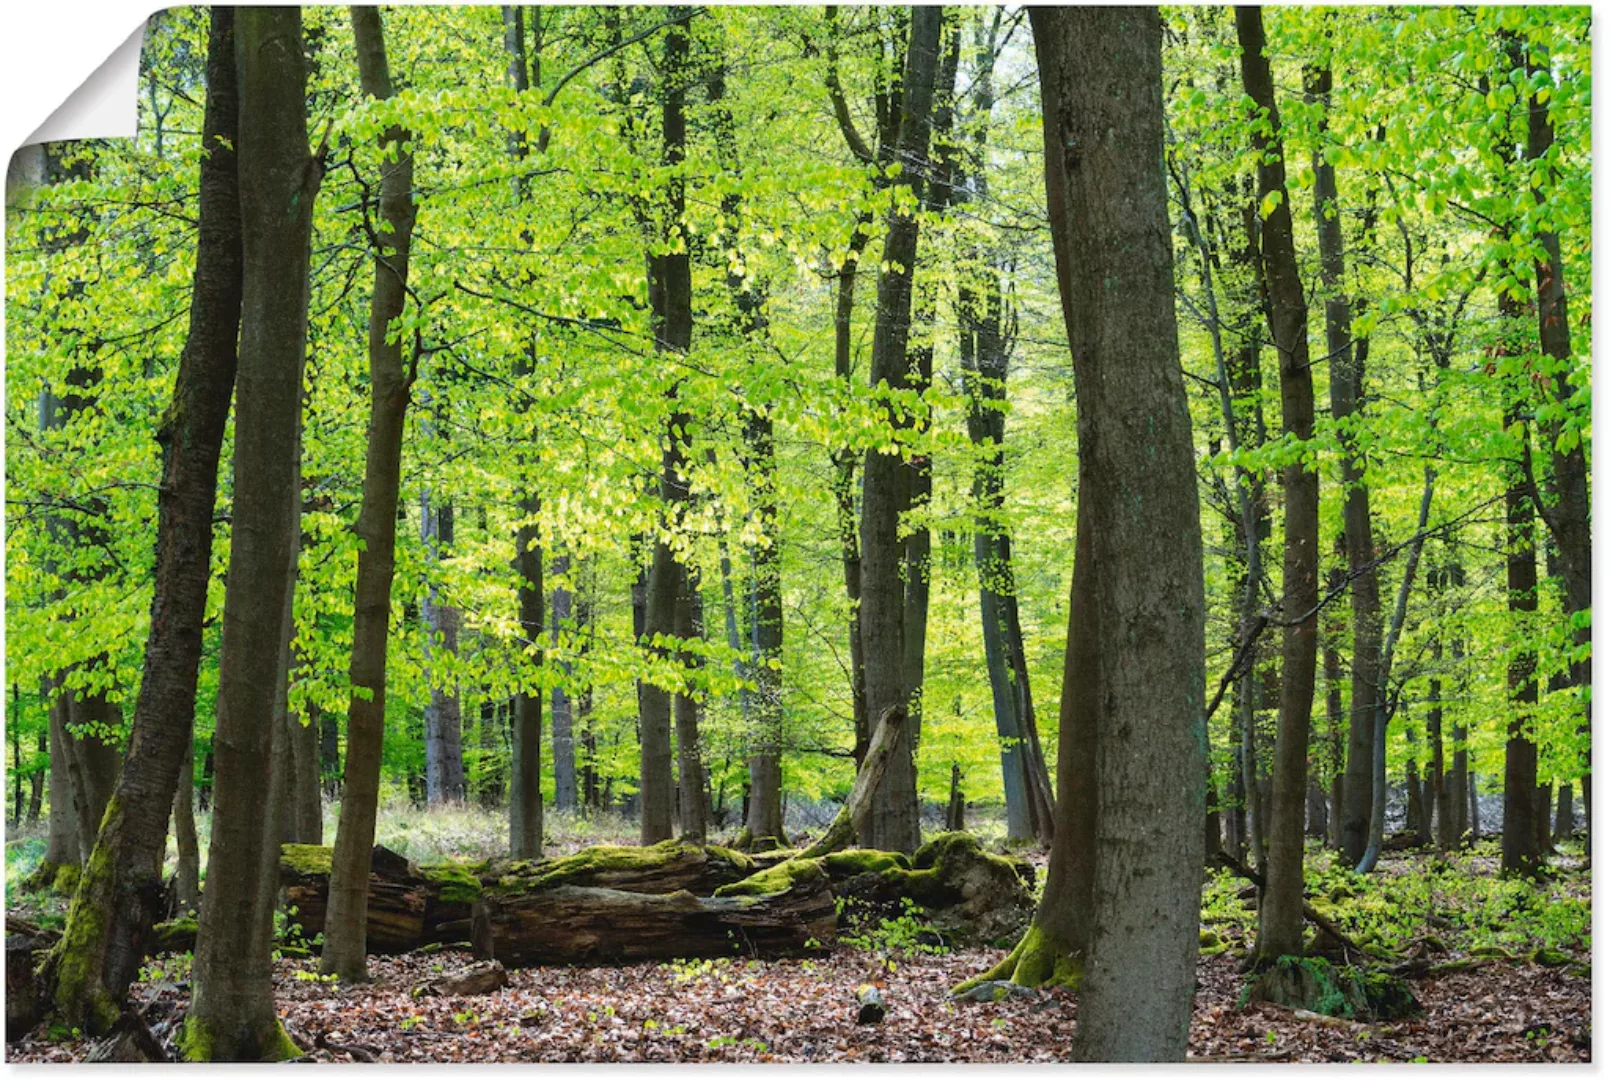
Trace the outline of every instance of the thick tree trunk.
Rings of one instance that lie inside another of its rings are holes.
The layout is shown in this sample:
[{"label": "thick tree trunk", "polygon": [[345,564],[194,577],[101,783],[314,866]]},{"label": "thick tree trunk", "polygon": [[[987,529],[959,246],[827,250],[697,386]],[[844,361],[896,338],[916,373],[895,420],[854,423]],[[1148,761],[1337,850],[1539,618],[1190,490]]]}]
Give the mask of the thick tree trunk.
[{"label": "thick tree trunk", "polygon": [[[911,471],[899,453],[885,453],[876,448],[867,450],[864,466],[861,529],[861,631],[868,716],[882,716],[889,708],[909,709],[905,584],[906,544],[899,534],[900,520],[911,504]],[[911,323],[912,281],[918,246],[918,220],[906,203],[891,201],[880,275],[869,381],[872,388],[899,391],[910,387],[908,344]],[[935,7],[913,7],[903,72],[899,138],[890,152],[904,166],[896,183],[908,187],[920,201],[927,162],[932,109],[938,73],[942,9]],[[912,853],[920,842],[913,733],[907,723],[901,726],[887,774],[874,796],[874,811],[860,839],[863,846]],[[909,429],[913,419],[891,403],[892,424]]]},{"label": "thick tree trunk", "polygon": [[[1060,733],[1058,815],[1045,894],[1028,935],[996,973],[1025,983],[1084,980],[1074,1054],[1081,1060],[1183,1060],[1194,987],[1205,808],[1204,611],[1198,502],[1189,419],[1177,350],[1170,236],[1163,176],[1162,23],[1155,8],[1031,8],[1044,114],[1047,197],[1063,314],[1072,349],[1079,416],[1079,507]],[[1144,838],[1133,827],[1143,805],[1148,825]]]},{"label": "thick tree trunk", "polygon": [[[1302,953],[1303,829],[1309,731],[1317,655],[1319,477],[1299,460],[1284,466],[1285,529],[1282,612],[1284,623],[1280,693],[1280,722],[1276,737],[1268,827],[1267,886],[1260,899],[1258,953],[1265,960]],[[1235,14],[1240,45],[1243,88],[1269,125],[1254,134],[1254,147],[1261,157],[1258,171],[1260,204],[1279,199],[1263,223],[1263,265],[1268,284],[1270,329],[1279,360],[1283,434],[1302,442],[1313,438],[1314,404],[1306,325],[1306,304],[1294,244],[1281,129],[1260,7],[1238,7]]]},{"label": "thick tree trunk", "polygon": [[208,885],[195,948],[193,997],[179,1042],[185,1057],[217,1061],[281,1059],[298,1054],[276,1019],[270,975],[274,881],[279,829],[275,813],[264,813],[264,793],[277,791],[273,747],[284,732],[269,723],[282,671],[279,650],[290,560],[298,535],[297,447],[304,361],[312,205],[324,170],[308,152],[304,58],[299,8],[239,8],[236,13],[236,54],[242,122],[237,144],[243,244],[242,310],[236,411],[233,522],[215,742],[216,786],[208,863]]},{"label": "thick tree trunk", "polygon": [[[1540,420],[1540,434],[1549,448],[1550,467],[1545,478],[1545,498],[1537,500],[1541,515],[1559,550],[1567,613],[1573,615],[1591,611],[1592,538],[1591,513],[1584,434],[1567,429],[1567,420],[1552,410],[1547,420]],[[1575,390],[1570,380],[1574,363],[1559,233],[1545,229],[1536,236],[1545,257],[1535,262],[1539,344],[1553,366],[1547,383],[1556,404],[1573,427],[1580,419],[1572,416]],[[1527,161],[1540,161],[1548,157],[1556,139],[1548,105],[1535,90],[1528,104]],[[1591,691],[1591,662],[1584,660],[1571,665],[1571,680],[1581,691],[1585,709],[1579,730],[1584,740],[1582,789],[1587,800],[1591,781],[1591,712],[1588,703]],[[1544,184],[1533,185],[1534,196],[1540,205],[1548,202],[1548,183],[1554,180],[1550,168]],[[1547,78],[1547,65],[1531,57],[1527,65],[1530,76]],[[1591,643],[1591,623],[1581,626],[1573,635],[1579,647]]]},{"label": "thick tree trunk", "polygon": [[[375,271],[368,326],[370,385],[369,429],[362,498],[357,530],[365,545],[359,553],[350,673],[353,692],[348,711],[346,763],[331,882],[331,898],[322,969],[349,982],[366,979],[365,951],[366,885],[377,810],[386,700],[386,668],[404,427],[418,353],[405,365],[402,337],[392,338],[391,328],[406,306],[410,248],[415,219],[412,154],[405,148],[410,133],[393,125],[382,134],[379,214],[387,229],[376,234]],[[354,7],[351,14],[363,94],[380,101],[393,94],[379,8]]]}]

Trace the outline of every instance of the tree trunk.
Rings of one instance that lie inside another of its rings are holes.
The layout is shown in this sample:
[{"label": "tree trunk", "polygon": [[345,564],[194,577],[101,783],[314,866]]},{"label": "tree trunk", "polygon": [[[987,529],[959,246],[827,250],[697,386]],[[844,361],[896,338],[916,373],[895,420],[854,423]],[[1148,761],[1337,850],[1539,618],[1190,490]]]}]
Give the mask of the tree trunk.
[{"label": "tree trunk", "polygon": [[[674,829],[675,806],[671,748],[672,694],[648,681],[641,682],[640,836],[644,845],[670,838]],[[650,294],[657,353],[684,355],[692,344],[691,264],[685,246],[649,258]],[[685,160],[686,120],[684,109],[689,45],[685,21],[667,27],[664,45],[662,123],[664,165],[674,168]],[[645,600],[644,634],[648,639],[677,637],[677,601],[686,585],[687,570],[663,538],[656,538]],[[664,434],[659,491],[669,529],[678,526],[679,506],[688,502],[685,445],[691,418],[676,402],[677,387],[668,392],[671,403]],[[679,224],[686,205],[682,180],[673,177],[667,184],[666,221]],[[673,8],[678,15],[686,16],[686,8]]]},{"label": "tree trunk", "polygon": [[752,611],[753,676],[757,688],[751,699],[752,717],[749,765],[749,799],[746,824],[753,842],[773,838],[781,845],[785,840],[782,806],[782,759],[784,711],[782,693],[783,610],[775,451],[771,415],[758,411],[750,416],[745,427],[756,491],[756,517],[764,540],[753,551]]},{"label": "tree trunk", "polygon": [[[1592,612],[1591,581],[1592,565],[1591,508],[1583,433],[1567,428],[1586,424],[1587,416],[1573,416],[1578,407],[1571,405],[1575,390],[1570,380],[1574,365],[1559,233],[1544,228],[1535,237],[1545,256],[1535,262],[1538,332],[1542,353],[1552,361],[1548,387],[1560,412],[1540,412],[1540,435],[1549,447],[1550,466],[1545,481],[1547,498],[1537,500],[1541,515],[1559,550],[1567,615],[1574,616]],[[1534,90],[1528,104],[1527,161],[1546,160],[1556,138],[1547,102]],[[1591,748],[1591,662],[1585,659],[1571,664],[1571,679],[1581,694],[1585,709],[1579,731],[1583,739],[1583,792],[1586,800],[1590,788]],[[1533,184],[1533,195],[1540,205],[1546,204],[1554,170],[1547,169],[1544,184]],[[1549,79],[1547,64],[1528,58],[1527,73],[1534,78]],[[1586,620],[1573,636],[1578,648],[1591,643],[1591,623]]]},{"label": "tree trunk", "polygon": [[[241,225],[235,161],[238,121],[232,11],[214,9],[209,34],[203,143],[209,150],[201,164],[198,240],[188,339],[180,358],[172,403],[156,435],[163,450],[163,481],[159,491],[155,589],[141,683],[129,743],[111,812],[95,820],[88,835],[94,848],[69,912],[51,993],[62,1021],[100,1035],[115,1021],[146,952],[146,935],[163,913],[162,866],[170,808],[175,805],[181,762],[189,759],[211,558],[212,523],[223,434],[233,394],[241,303]],[[195,848],[194,821],[181,816],[180,827],[189,824],[188,846]],[[190,786],[183,789],[184,809],[189,810]],[[180,885],[193,903],[196,889]]]},{"label": "tree trunk", "polygon": [[953,762],[950,779],[950,791],[945,821],[946,831],[965,831],[965,821],[966,801],[961,787],[962,773],[959,764]]},{"label": "tree trunk", "polygon": [[[555,781],[555,808],[574,813],[577,808],[577,785],[573,711],[571,696],[566,685],[554,686],[551,699],[553,756]],[[560,646],[560,633],[568,633],[573,614],[573,595],[570,589],[556,583],[552,591],[551,608],[551,646],[557,651]],[[571,560],[568,554],[559,554],[553,559],[552,570],[555,579],[568,580],[571,570]],[[567,679],[572,673],[572,665],[566,660],[561,667]]]},{"label": "tree trunk", "polygon": [[[418,359],[417,332],[413,358],[405,365],[401,337],[391,341],[391,326],[405,311],[411,239],[415,221],[412,155],[405,147],[410,137],[406,130],[392,125],[382,135],[379,215],[388,228],[376,234],[375,271],[368,326],[370,401],[368,445],[357,532],[365,544],[359,553],[350,673],[353,692],[348,711],[346,762],[332,873],[330,906],[322,971],[354,982],[366,979],[365,940],[366,888],[377,810],[386,698],[386,664],[405,418]],[[351,14],[363,94],[380,101],[393,94],[379,8],[354,7]]]},{"label": "tree trunk", "polygon": [[1553,828],[1553,839],[1557,841],[1571,839],[1574,829],[1573,785],[1571,780],[1564,780],[1558,786]]},{"label": "tree trunk", "polygon": [[[698,725],[699,704],[696,696],[690,692],[676,693],[673,703],[678,753],[677,781],[679,822],[682,838],[702,845],[706,836],[709,819],[706,775]],[[702,608],[697,577],[685,566],[676,602],[675,631],[677,638],[684,642],[702,640]],[[687,649],[677,657],[690,674],[703,664],[696,652]]]},{"label": "tree trunk", "polygon": [[[1320,255],[1320,278],[1325,300],[1326,347],[1330,370],[1330,403],[1342,453],[1343,517],[1353,619],[1353,647],[1349,753],[1342,832],[1344,858],[1358,864],[1368,843],[1371,768],[1373,759],[1372,723],[1380,691],[1380,600],[1368,489],[1358,432],[1364,389],[1364,344],[1351,341],[1352,306],[1345,294],[1342,225],[1335,170],[1320,149],[1313,156],[1315,213]],[[1307,97],[1328,111],[1333,74],[1328,67],[1310,73]]]},{"label": "tree trunk", "polygon": [[290,562],[298,536],[298,437],[305,349],[311,208],[324,170],[308,153],[304,56],[299,8],[247,8],[236,10],[236,56],[242,123],[237,145],[243,245],[242,310],[236,407],[233,523],[214,752],[216,785],[208,862],[208,886],[195,949],[193,997],[179,1041],[186,1058],[218,1061],[283,1059],[298,1054],[275,1017],[270,965],[278,820],[264,809],[264,794],[277,792],[273,748],[284,732],[268,722],[283,672],[279,652]]},{"label": "tree trunk", "polygon": [[[911,472],[901,455],[870,448],[864,461],[861,530],[861,629],[867,714],[881,716],[890,708],[909,709],[905,586],[902,579],[907,557],[906,544],[899,534],[900,520],[911,504]],[[869,385],[897,392],[910,387],[908,345],[911,321],[913,273],[917,256],[919,224],[907,203],[891,201],[879,280]],[[889,151],[904,166],[895,184],[906,186],[920,202],[927,163],[931,115],[938,73],[942,9],[935,7],[913,7],[902,81],[899,139]],[[900,727],[889,768],[874,797],[874,810],[860,838],[862,846],[912,853],[920,842],[913,734],[908,723]],[[895,427],[908,430],[913,419],[891,403]]]},{"label": "tree trunk", "polygon": [[[991,976],[1032,983],[1083,981],[1074,1054],[1086,1061],[1183,1060],[1194,987],[1200,902],[1205,777],[1204,624],[1201,541],[1191,435],[1175,330],[1171,243],[1163,178],[1162,23],[1156,8],[1031,8],[1044,114],[1047,198],[1063,313],[1074,362],[1079,427],[1077,536],[1062,700],[1057,823],[1044,897],[1026,938]],[[1147,807],[1144,839],[1133,828],[1139,806]]]},{"label": "tree trunk", "polygon": [[194,812],[194,754],[192,741],[186,747],[175,790],[172,813],[177,852],[174,886],[177,916],[200,909],[200,865],[199,842]]},{"label": "tree trunk", "polygon": [[[1282,486],[1285,502],[1283,636],[1279,727],[1276,736],[1268,826],[1267,888],[1262,894],[1257,952],[1263,960],[1302,953],[1302,842],[1309,731],[1317,655],[1318,558],[1318,475],[1298,460],[1283,467]],[[1255,132],[1253,142],[1260,156],[1258,171],[1260,205],[1279,199],[1263,223],[1263,266],[1268,283],[1270,331],[1279,359],[1283,434],[1302,442],[1313,438],[1314,404],[1306,325],[1306,304],[1295,252],[1281,129],[1259,7],[1238,7],[1236,11],[1243,89],[1267,119],[1268,130]]]},{"label": "tree trunk", "polygon": [[[462,802],[465,797],[462,746],[462,719],[460,695],[456,684],[443,686],[432,671],[431,656],[438,647],[446,656],[456,658],[458,652],[459,612],[454,606],[441,603],[436,585],[433,580],[428,586],[422,607],[427,632],[426,669],[431,676],[430,699],[424,714],[427,802],[433,805]],[[439,567],[445,549],[450,549],[454,541],[454,509],[451,501],[446,499],[432,507],[429,490],[421,494],[421,532],[429,563]]]},{"label": "tree trunk", "polygon": [[[511,699],[509,721],[510,772],[509,795],[509,848],[512,858],[540,858],[543,836],[541,788],[542,696],[521,691]],[[526,487],[516,502],[521,521],[516,531],[514,565],[518,577],[517,606],[524,646],[534,666],[542,666],[544,626],[540,532],[540,496],[527,478]],[[530,89],[523,6],[515,5],[502,7],[507,85],[518,97]],[[529,150],[523,133],[513,132],[508,139],[509,154],[517,161],[525,160]],[[517,374],[529,375],[534,367],[534,343],[516,369]],[[531,67],[540,68],[541,21],[537,22]],[[518,177],[514,183],[517,202],[526,199],[526,182]],[[483,794],[483,799],[501,797],[501,785],[493,782]],[[529,440],[535,444],[539,431],[529,431]],[[528,458],[521,463],[526,471],[533,464]]]},{"label": "tree trunk", "polygon": [[309,704],[306,715],[290,714],[288,733],[293,779],[290,787],[292,802],[287,811],[287,821],[293,824],[297,843],[323,844],[323,816],[322,791],[319,760],[320,715],[317,709]]},{"label": "tree trunk", "polygon": [[[1508,466],[1505,499],[1507,530],[1506,578],[1514,641],[1507,672],[1510,707],[1505,752],[1501,870],[1508,874],[1533,874],[1542,863],[1536,829],[1537,747],[1528,734],[1530,716],[1537,703],[1536,654],[1531,645],[1530,615],[1537,610],[1537,570],[1534,511],[1525,480],[1530,470],[1530,434],[1516,404],[1505,407],[1505,430],[1521,425],[1520,464]],[[1506,318],[1519,316],[1518,304],[1505,295],[1499,300]]]},{"label": "tree trunk", "polygon": [[49,770],[50,774],[47,843],[38,873],[42,884],[50,885],[57,869],[65,867],[77,868],[81,859],[73,786],[70,774],[70,746],[67,725],[69,713],[69,693],[60,688],[59,677],[48,678],[44,694],[49,703]]}]

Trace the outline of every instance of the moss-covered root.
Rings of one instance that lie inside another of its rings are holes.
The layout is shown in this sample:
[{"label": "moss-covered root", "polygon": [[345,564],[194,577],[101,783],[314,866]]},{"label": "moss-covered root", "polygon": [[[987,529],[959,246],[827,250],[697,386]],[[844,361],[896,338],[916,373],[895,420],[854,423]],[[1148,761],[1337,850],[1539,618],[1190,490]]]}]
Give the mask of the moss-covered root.
[{"label": "moss-covered root", "polygon": [[1084,961],[1065,944],[1057,940],[1038,925],[1031,925],[1015,948],[996,966],[959,984],[951,990],[953,995],[960,995],[985,982],[1006,981],[1028,987],[1061,987],[1077,991],[1082,980]]},{"label": "moss-covered root", "polygon": [[1265,1001],[1322,1014],[1360,1021],[1401,1019],[1419,1011],[1419,1004],[1405,981],[1386,972],[1338,965],[1318,957],[1282,956],[1259,965],[1243,994],[1245,1001]]},{"label": "moss-covered root", "polygon": [[177,1043],[179,1060],[193,1062],[281,1062],[302,1056],[304,1052],[289,1036],[276,1018],[256,1031],[245,1025],[226,1036],[193,1014],[185,1018]]}]

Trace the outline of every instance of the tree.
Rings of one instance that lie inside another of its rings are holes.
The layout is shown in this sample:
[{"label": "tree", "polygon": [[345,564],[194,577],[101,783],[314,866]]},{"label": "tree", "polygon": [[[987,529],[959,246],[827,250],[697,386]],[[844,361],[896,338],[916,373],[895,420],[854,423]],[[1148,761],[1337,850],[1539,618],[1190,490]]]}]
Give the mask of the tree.
[{"label": "tree", "polygon": [[241,122],[237,147],[243,258],[229,586],[226,592],[215,747],[215,795],[208,863],[208,891],[199,922],[193,974],[193,998],[179,1040],[185,1058],[216,1061],[278,1060],[298,1054],[274,1014],[270,965],[279,847],[278,817],[264,813],[264,793],[273,802],[276,732],[268,721],[283,673],[279,645],[300,501],[296,455],[305,349],[312,208],[323,174],[322,153],[309,157],[300,8],[241,8],[234,13]]},{"label": "tree", "polygon": [[[1317,657],[1319,487],[1317,474],[1295,453],[1282,469],[1285,516],[1282,620],[1284,624],[1279,728],[1276,737],[1268,836],[1267,884],[1260,899],[1258,953],[1265,960],[1302,953],[1302,859],[1309,727]],[[1305,299],[1294,244],[1280,124],[1260,7],[1237,7],[1235,15],[1241,54],[1242,84],[1255,109],[1252,144],[1259,156],[1258,179],[1260,210],[1264,214],[1262,256],[1269,297],[1269,325],[1279,364],[1283,433],[1294,442],[1313,439],[1314,403],[1307,339]]]},{"label": "tree", "polygon": [[[406,306],[410,249],[416,214],[413,195],[413,158],[407,129],[392,123],[382,132],[378,212],[382,225],[372,233],[375,270],[368,325],[370,408],[363,495],[357,530],[362,542],[357,575],[343,795],[333,856],[321,970],[353,982],[366,978],[367,890],[378,800],[386,695],[386,664],[405,418],[421,352],[419,330],[410,335],[398,324]],[[363,94],[382,103],[394,95],[379,8],[354,6],[351,13]],[[404,362],[404,345],[411,345],[411,356]]]},{"label": "tree", "polygon": [[[236,170],[239,112],[235,72],[234,11],[219,7],[211,10],[196,262],[186,345],[176,373],[172,402],[156,435],[164,453],[156,541],[157,580],[140,690],[123,768],[71,906],[64,934],[51,960],[54,1006],[64,1022],[100,1034],[114,1023],[146,952],[146,936],[163,911],[161,864],[182,764],[190,755],[208,585],[219,458],[234,387],[241,308],[241,222]],[[182,793],[188,808],[188,783]]]},{"label": "tree", "polygon": [[[911,505],[910,474],[900,450],[868,448],[863,469],[860,623],[868,716],[880,718],[888,708],[910,708],[906,648],[904,567],[907,546],[899,531],[902,517]],[[893,395],[911,386],[907,345],[911,329],[912,279],[917,256],[919,224],[914,207],[899,197],[890,199],[877,296],[877,310],[869,378],[872,388]],[[938,73],[942,9],[935,7],[912,8],[901,89],[899,133],[890,152],[902,168],[894,186],[920,201],[927,162],[932,110]],[[912,725],[901,725],[890,766],[875,796],[874,809],[861,843],[865,846],[912,853],[920,842]],[[895,399],[887,404],[898,428],[909,428],[913,420]]]},{"label": "tree", "polygon": [[[1044,896],[1023,942],[993,974],[1028,983],[1063,982],[1081,986],[1080,1019],[1074,1050],[1081,1060],[1183,1060],[1193,991],[1203,838],[1205,747],[1202,556],[1189,417],[1178,359],[1166,194],[1158,163],[1163,149],[1161,20],[1155,8],[1033,8],[1030,13],[1040,68],[1048,203],[1064,319],[1074,359],[1079,415],[1078,525],[1060,731],[1058,819]],[[1134,813],[1145,805],[1149,829],[1137,833]]]}]

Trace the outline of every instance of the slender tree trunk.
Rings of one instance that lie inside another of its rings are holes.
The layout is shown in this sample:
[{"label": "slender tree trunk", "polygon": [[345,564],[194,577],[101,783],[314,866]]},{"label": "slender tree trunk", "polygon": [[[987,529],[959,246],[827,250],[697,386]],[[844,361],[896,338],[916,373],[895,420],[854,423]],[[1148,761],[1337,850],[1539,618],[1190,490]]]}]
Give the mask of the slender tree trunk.
[{"label": "slender tree trunk", "polygon": [[[462,713],[458,685],[442,686],[432,672],[430,698],[425,710],[426,772],[427,802],[433,805],[461,802],[465,798],[462,744]],[[441,655],[456,659],[459,640],[459,612],[454,606],[441,602],[435,581],[429,583],[422,607],[427,632],[426,669],[431,670],[431,657],[438,648]],[[421,532],[429,563],[439,565],[446,551],[454,544],[454,509],[451,501],[445,499],[438,505],[431,505],[430,492],[421,494]]]},{"label": "slender tree trunk", "polygon": [[[707,780],[698,725],[699,708],[697,696],[685,690],[674,695],[673,705],[678,752],[677,771],[678,816],[682,837],[690,842],[703,843],[707,834],[709,815]],[[683,643],[702,639],[702,605],[698,593],[699,585],[695,574],[685,567],[675,609],[675,634]],[[677,656],[691,677],[702,662],[694,652],[686,649]]]},{"label": "slender tree trunk", "polygon": [[[542,696],[522,691],[514,696],[510,721],[511,755],[509,817],[510,855],[520,860],[541,857],[543,837],[543,811],[541,792]],[[534,489],[524,492],[518,504],[522,524],[517,528],[515,566],[519,580],[517,603],[522,635],[536,667],[542,664],[541,642],[545,632],[543,607],[542,556],[540,545],[540,498]],[[518,95],[530,89],[523,10],[519,5],[503,7],[505,49],[508,59],[507,82]],[[524,160],[528,153],[524,136],[518,133],[510,136],[510,153],[517,160]],[[532,66],[540,65],[540,21],[532,61]],[[528,375],[535,359],[529,352],[520,372]],[[523,202],[526,190],[522,181],[515,182],[517,199]]]},{"label": "slender tree trunk", "polygon": [[[222,439],[233,392],[241,301],[241,230],[235,159],[238,125],[232,10],[213,9],[209,34],[198,239],[188,341],[181,356],[171,407],[157,433],[163,452],[163,482],[158,497],[156,584],[141,684],[128,751],[111,808],[88,835],[96,851],[81,878],[53,966],[55,1008],[63,1021],[98,1034],[114,1023],[146,951],[146,934],[162,913],[162,865],[170,807],[191,742],[209,575],[213,516]],[[188,811],[189,786],[182,792]]]},{"label": "slender tree trunk", "polygon": [[200,874],[199,840],[194,813],[194,751],[192,742],[186,746],[175,792],[172,811],[177,857],[174,880],[176,905],[179,914],[199,910],[201,900],[199,880]]},{"label": "slender tree trunk", "polygon": [[[1275,748],[1268,836],[1267,885],[1260,902],[1259,957],[1266,961],[1285,955],[1302,954],[1303,851],[1302,846],[1309,727],[1317,654],[1318,558],[1318,475],[1296,460],[1283,468],[1282,485],[1285,501],[1284,595],[1280,719]],[[1263,262],[1269,290],[1271,332],[1279,360],[1283,434],[1303,442],[1313,438],[1314,404],[1306,325],[1306,303],[1294,245],[1282,139],[1260,7],[1236,8],[1243,88],[1267,120],[1268,128],[1254,134],[1254,148],[1261,154],[1258,172],[1261,203],[1275,195],[1279,201],[1263,223]]]},{"label": "slender tree trunk", "polygon": [[[905,586],[902,580],[908,552],[899,532],[900,520],[911,504],[911,472],[900,454],[869,448],[864,461],[861,530],[861,632],[868,716],[882,716],[887,709],[909,709]],[[910,387],[908,344],[911,324],[912,280],[918,245],[918,220],[906,204],[891,201],[880,275],[869,381],[872,388],[900,391]],[[942,9],[935,7],[912,8],[902,84],[900,133],[891,153],[904,166],[895,184],[908,187],[920,201],[927,162],[932,110],[938,73]],[[874,796],[873,812],[860,839],[862,846],[912,853],[921,842],[912,725],[901,724],[889,766]],[[891,404],[895,427],[910,428],[913,419]]]},{"label": "slender tree trunk", "polygon": [[782,757],[784,713],[782,695],[783,606],[774,437],[771,416],[757,411],[748,420],[747,435],[756,487],[756,515],[764,540],[753,552],[753,673],[757,689],[751,700],[753,716],[749,771],[750,785],[746,824],[753,841],[772,837],[780,844],[785,842],[782,808]]},{"label": "slender tree trunk", "polygon": [[[1529,495],[1527,481],[1531,457],[1530,435],[1516,405],[1510,405],[1504,418],[1506,431],[1521,425],[1520,465],[1509,465],[1505,495],[1507,531],[1506,578],[1514,641],[1508,665],[1507,680],[1511,705],[1508,721],[1505,754],[1501,870],[1508,874],[1534,874],[1542,862],[1535,819],[1537,811],[1537,747],[1527,732],[1537,702],[1536,655],[1531,642],[1531,616],[1537,609],[1537,569],[1534,507]],[[1501,297],[1506,316],[1513,318],[1520,314],[1514,301]]]},{"label": "slender tree trunk", "polygon": [[[551,703],[553,756],[555,781],[555,808],[573,813],[577,808],[577,780],[572,700],[567,685],[554,686]],[[559,649],[561,632],[567,632],[573,616],[573,595],[570,589],[556,583],[552,591],[552,630],[550,641],[555,650]],[[568,580],[571,570],[571,561],[568,554],[559,554],[553,559],[552,570],[556,580]],[[567,660],[561,667],[567,680],[574,668]]]},{"label": "slender tree trunk", "polygon": [[[379,214],[387,229],[376,232],[375,272],[368,327],[370,398],[368,446],[357,532],[365,544],[359,553],[350,678],[354,689],[348,712],[346,761],[342,798],[332,863],[321,970],[350,982],[366,980],[367,890],[377,811],[386,697],[386,662],[400,484],[403,433],[419,351],[405,365],[402,338],[392,339],[391,325],[402,316],[406,303],[410,248],[415,219],[412,154],[406,148],[410,133],[393,125],[382,134]],[[351,13],[363,94],[380,101],[393,95],[379,8],[354,6]]]},{"label": "slender tree trunk", "polygon": [[1574,829],[1573,781],[1565,780],[1558,785],[1553,828],[1553,840],[1557,841],[1571,839]]},{"label": "slender tree trunk", "polygon": [[[671,748],[672,694],[646,681],[641,683],[640,840],[647,845],[672,837],[675,814]],[[686,247],[650,257],[650,294],[653,307],[656,351],[673,355],[686,354],[692,343],[691,265]],[[684,22],[667,27],[662,68],[663,88],[662,120],[664,165],[675,167],[686,158],[685,88],[688,75],[688,36]],[[645,598],[644,634],[648,639],[677,637],[677,599],[686,586],[687,570],[663,538],[656,538]],[[688,501],[685,443],[691,417],[676,403],[677,387],[670,390],[671,409],[665,428],[659,489],[669,529],[678,526],[679,507]],[[682,181],[673,178],[667,185],[666,220],[678,229],[686,205]],[[686,15],[687,8],[673,8],[678,15]]]},{"label": "slender tree trunk", "polygon": [[57,868],[70,867],[77,868],[81,860],[73,784],[70,775],[70,760],[71,752],[67,725],[69,714],[69,694],[60,688],[59,677],[47,678],[44,695],[49,702],[49,800],[46,850],[41,863],[45,885],[49,884]]},{"label": "slender tree trunk", "polygon": [[[1320,148],[1313,156],[1315,215],[1320,254],[1320,280],[1325,299],[1326,347],[1330,370],[1330,402],[1342,449],[1343,521],[1351,584],[1349,592],[1353,615],[1353,647],[1349,755],[1343,823],[1343,848],[1346,859],[1357,864],[1368,842],[1372,720],[1380,691],[1380,601],[1368,490],[1358,432],[1360,408],[1364,393],[1364,347],[1355,348],[1351,338],[1352,306],[1345,294],[1342,222],[1335,171]],[[1327,66],[1309,73],[1307,91],[1308,101],[1320,103],[1322,125],[1332,89],[1332,72]]]},{"label": "slender tree trunk", "polygon": [[279,790],[273,771],[275,744],[284,732],[268,722],[282,672],[279,650],[290,560],[298,536],[298,436],[305,348],[312,205],[324,170],[308,152],[304,58],[299,8],[246,8],[236,10],[236,53],[242,124],[237,145],[243,244],[242,306],[235,439],[233,523],[215,740],[216,786],[208,863],[208,885],[195,950],[193,999],[179,1041],[185,1057],[217,1061],[282,1059],[298,1054],[275,1017],[270,963],[279,846],[277,814],[264,812],[264,794]]},{"label": "slender tree trunk", "polygon": [[43,806],[43,795],[48,766],[40,767],[37,762],[42,758],[48,760],[49,752],[48,719],[47,727],[38,734],[36,746],[35,767],[29,777],[30,791],[26,816],[26,823],[31,826],[38,823]]},{"label": "slender tree trunk", "polygon": [[[1204,611],[1197,485],[1175,327],[1171,248],[1163,177],[1162,24],[1156,8],[1030,8],[1040,67],[1048,205],[1064,319],[1074,358],[1079,427],[1079,507],[1060,733],[1058,815],[1045,893],[1030,931],[995,975],[1031,983],[1084,979],[1073,1053],[1085,1061],[1183,1060],[1194,988],[1205,809]],[[1143,836],[1134,826],[1141,812],[1148,824]],[[1148,431],[1144,442],[1125,432]]]}]

